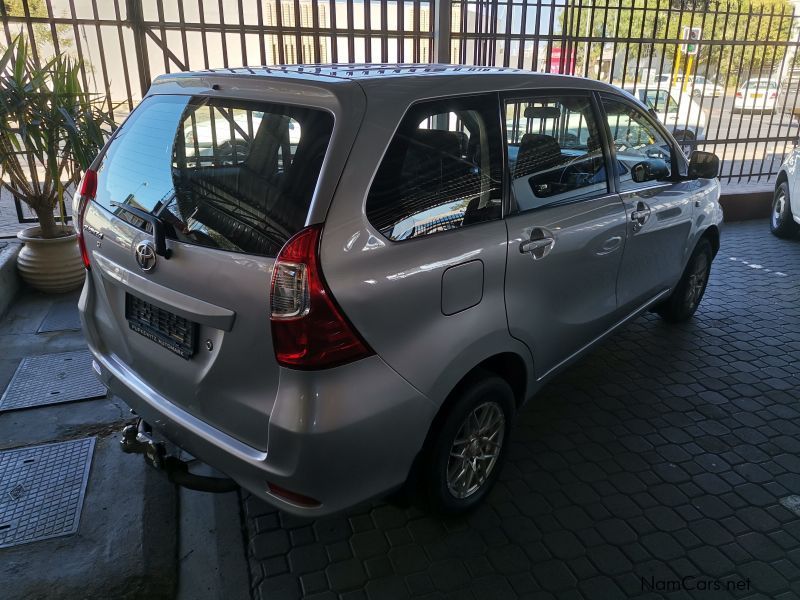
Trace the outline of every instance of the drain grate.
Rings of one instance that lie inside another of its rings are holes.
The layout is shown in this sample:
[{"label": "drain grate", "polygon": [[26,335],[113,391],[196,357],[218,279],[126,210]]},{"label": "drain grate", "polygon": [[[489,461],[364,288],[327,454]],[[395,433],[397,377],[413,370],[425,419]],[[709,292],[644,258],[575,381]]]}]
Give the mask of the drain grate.
[{"label": "drain grate", "polygon": [[70,330],[79,330],[81,326],[78,309],[76,302],[74,300],[67,302],[61,301],[53,304],[36,332],[41,333]]},{"label": "drain grate", "polygon": [[70,441],[4,451],[0,452],[0,548],[71,534],[77,532],[96,438],[85,438]]},{"label": "drain grate", "polygon": [[72,401],[103,397],[107,393],[105,387],[96,377],[92,368],[92,357],[88,349],[70,352],[27,357],[22,360],[0,401],[0,411],[4,411],[34,407]]}]

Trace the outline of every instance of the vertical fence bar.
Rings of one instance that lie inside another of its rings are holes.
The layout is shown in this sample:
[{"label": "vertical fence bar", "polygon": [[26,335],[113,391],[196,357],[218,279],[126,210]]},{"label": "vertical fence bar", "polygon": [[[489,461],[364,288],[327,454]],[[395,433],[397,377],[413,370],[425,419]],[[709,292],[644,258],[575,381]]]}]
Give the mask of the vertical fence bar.
[{"label": "vertical fence bar", "polygon": [[434,51],[433,60],[436,63],[451,63],[451,57],[450,53],[451,39],[452,0],[433,0],[433,18]]},{"label": "vertical fence bar", "polygon": [[150,67],[149,62],[145,29],[142,11],[141,0],[126,0],[126,14],[128,22],[133,34],[135,52],[139,74],[140,90],[143,97],[146,93],[151,83]]}]

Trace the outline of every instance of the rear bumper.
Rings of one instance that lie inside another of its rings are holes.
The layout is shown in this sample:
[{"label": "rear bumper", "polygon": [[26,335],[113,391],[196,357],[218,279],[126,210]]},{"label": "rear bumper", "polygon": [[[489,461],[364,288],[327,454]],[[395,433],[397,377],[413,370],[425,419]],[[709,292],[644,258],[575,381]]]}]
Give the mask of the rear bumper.
[{"label": "rear bumper", "polygon": [[[92,287],[87,283],[80,300],[81,318],[86,337],[95,359],[95,371],[109,390],[121,398],[166,439],[229,476],[247,490],[282,510],[299,515],[320,516],[339,511],[398,487],[405,481],[415,457],[422,446],[437,407],[378,357],[374,356],[337,368],[312,372],[282,369],[276,400],[269,421],[267,452],[258,450],[211,426],[163,397],[112,354],[104,353],[102,341],[97,339],[85,310]],[[321,504],[311,508],[292,503],[268,492],[267,482],[317,500]]]}]

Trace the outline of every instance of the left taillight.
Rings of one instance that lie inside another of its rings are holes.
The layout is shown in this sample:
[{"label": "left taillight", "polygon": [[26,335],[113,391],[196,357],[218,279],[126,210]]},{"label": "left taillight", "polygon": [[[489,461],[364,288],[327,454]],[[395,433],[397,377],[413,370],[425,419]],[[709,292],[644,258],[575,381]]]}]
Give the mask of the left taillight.
[{"label": "left taillight", "polygon": [[323,277],[319,256],[319,246],[322,229],[320,225],[312,225],[300,231],[287,242],[279,253],[274,264],[270,294],[272,338],[277,361],[282,366],[297,369],[309,370],[329,368],[364,358],[374,353],[346,317],[335,301]]},{"label": "left taillight", "polygon": [[91,200],[95,198],[97,187],[97,172],[90,169],[85,172],[79,190],[79,196],[77,206],[77,210],[74,215],[78,242],[83,262],[86,269],[90,270],[91,266],[83,232],[84,220],[85,213]]}]

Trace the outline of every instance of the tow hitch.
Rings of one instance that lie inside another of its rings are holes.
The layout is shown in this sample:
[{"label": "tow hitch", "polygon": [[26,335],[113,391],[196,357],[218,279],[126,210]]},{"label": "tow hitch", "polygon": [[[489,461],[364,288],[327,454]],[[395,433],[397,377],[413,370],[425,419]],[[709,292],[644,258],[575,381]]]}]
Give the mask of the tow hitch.
[{"label": "tow hitch", "polygon": [[231,492],[239,487],[233,479],[197,475],[189,471],[189,463],[167,453],[166,443],[154,440],[151,429],[141,418],[135,424],[127,425],[122,431],[120,446],[123,452],[134,454],[142,454],[148,464],[158,470],[166,472],[169,480],[173,483],[192,490],[216,493]]}]

